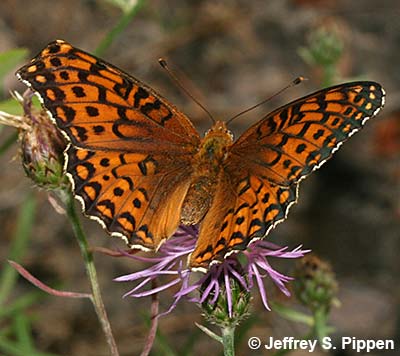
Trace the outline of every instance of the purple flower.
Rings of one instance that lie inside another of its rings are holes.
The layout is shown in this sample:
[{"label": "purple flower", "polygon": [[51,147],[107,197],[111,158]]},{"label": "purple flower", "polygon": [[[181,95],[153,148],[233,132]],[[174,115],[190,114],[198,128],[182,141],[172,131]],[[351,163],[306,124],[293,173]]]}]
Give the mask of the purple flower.
[{"label": "purple flower", "polygon": [[247,250],[243,252],[247,259],[245,269],[249,282],[248,286],[250,290],[254,284],[254,280],[256,281],[261,297],[263,303],[266,309],[270,310],[267,302],[267,298],[263,278],[269,276],[276,285],[288,298],[291,294],[284,284],[294,279],[292,277],[286,276],[273,269],[267,259],[268,257],[289,258],[298,258],[302,257],[311,250],[303,250],[301,245],[289,252],[287,247],[281,247],[265,240],[258,240],[249,245]]},{"label": "purple flower", "polygon": [[[226,295],[227,310],[229,317],[233,317],[236,301],[234,292],[235,288],[249,293],[254,286],[258,287],[263,304],[267,310],[270,310],[267,300],[267,296],[263,279],[268,276],[285,295],[290,296],[290,292],[284,285],[293,278],[283,275],[274,269],[267,259],[278,258],[300,258],[311,250],[302,250],[300,245],[291,251],[286,247],[281,247],[264,240],[258,240],[249,245],[246,250],[228,257],[221,263],[213,264],[206,274],[191,271],[187,266],[188,257],[195,247],[199,230],[195,227],[189,227],[181,225],[173,237],[165,242],[154,257],[145,257],[134,255],[126,255],[130,258],[152,264],[146,269],[114,279],[121,282],[133,281],[137,282],[136,286],[124,295],[137,298],[156,294],[178,284],[180,289],[174,295],[174,299],[169,309],[160,315],[165,315],[174,309],[179,301],[183,298],[195,303],[215,305],[222,295]],[[151,287],[153,280],[164,275],[174,276],[174,278],[154,288]],[[192,295],[197,289],[199,296]],[[245,259],[239,258],[241,254]],[[230,281],[236,282],[234,286]]]}]

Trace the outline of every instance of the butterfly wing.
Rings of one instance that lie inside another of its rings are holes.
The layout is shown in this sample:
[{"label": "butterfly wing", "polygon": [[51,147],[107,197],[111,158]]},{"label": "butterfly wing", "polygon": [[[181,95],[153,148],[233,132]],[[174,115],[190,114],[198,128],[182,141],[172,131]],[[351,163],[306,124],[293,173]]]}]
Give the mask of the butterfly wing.
[{"label": "butterfly wing", "polygon": [[266,236],[271,229],[286,218],[290,206],[297,201],[297,190],[299,182],[329,159],[342,143],[361,128],[368,119],[376,115],[384,104],[384,91],[379,84],[372,82],[355,82],[340,85],[322,90],[290,103],[272,112],[250,128],[235,142],[230,151],[220,178],[220,185],[211,207],[202,224],[197,247],[191,256],[190,263],[193,267],[203,267],[208,265],[211,261],[221,259],[233,250],[244,249],[253,240]]},{"label": "butterfly wing", "polygon": [[193,153],[197,150],[200,140],[199,135],[187,117],[150,88],[113,66],[63,41],[59,40],[51,43],[27,65],[17,72],[18,77],[39,94],[44,106],[71,143],[66,152],[67,172],[71,179],[76,197],[82,202],[85,213],[99,221],[112,234],[125,237],[131,245],[154,249],[174,232],[179,223],[181,206],[190,182]]}]

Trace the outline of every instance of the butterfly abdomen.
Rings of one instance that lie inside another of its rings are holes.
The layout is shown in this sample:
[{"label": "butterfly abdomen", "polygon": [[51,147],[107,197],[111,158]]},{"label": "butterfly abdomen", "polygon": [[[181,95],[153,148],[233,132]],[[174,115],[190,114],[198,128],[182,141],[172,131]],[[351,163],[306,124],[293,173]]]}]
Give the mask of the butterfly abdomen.
[{"label": "butterfly abdomen", "polygon": [[223,163],[227,157],[228,151],[233,141],[233,136],[226,127],[225,123],[218,121],[213,126],[206,134],[202,141],[198,151],[194,158],[192,181],[189,189],[184,201],[181,214],[181,220],[183,224],[191,225],[199,223],[210,208],[221,174]]}]

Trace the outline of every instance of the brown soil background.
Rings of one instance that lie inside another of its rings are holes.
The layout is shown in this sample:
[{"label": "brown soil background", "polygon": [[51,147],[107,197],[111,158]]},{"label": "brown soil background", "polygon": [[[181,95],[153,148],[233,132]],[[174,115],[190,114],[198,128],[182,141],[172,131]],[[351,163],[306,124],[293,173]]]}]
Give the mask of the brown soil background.
[{"label": "brown soil background", "polygon": [[[152,86],[185,112],[201,132],[210,126],[207,117],[173,85],[157,64],[159,56],[165,56],[171,65],[179,67],[194,84],[190,89],[218,119],[226,119],[277,91],[300,74],[311,79],[302,85],[289,90],[261,108],[236,121],[231,129],[237,134],[275,107],[319,88],[321,79],[319,71],[306,65],[298,54],[299,47],[306,45],[308,35],[320,25],[336,26],[345,45],[344,55],[340,62],[340,75],[347,79],[356,77],[380,82],[387,91],[387,105],[379,117],[368,123],[366,128],[346,143],[330,162],[301,184],[299,203],[291,210],[288,220],[269,234],[271,241],[294,247],[301,243],[331,263],[339,281],[342,307],[333,309],[331,323],[336,329],[335,337],[354,336],[361,338],[395,338],[400,345],[400,261],[400,145],[400,6],[397,0],[326,1],[322,0],[273,1],[259,0],[246,1],[232,0],[215,1],[149,0],[123,33],[117,37],[103,58]],[[56,213],[47,200],[47,194],[34,188],[23,172],[19,160],[12,160],[19,148],[15,144],[0,160],[0,224],[2,231],[0,242],[0,263],[5,263],[19,208],[28,192],[34,191],[38,202],[36,220],[28,253],[22,262],[31,272],[50,285],[60,285],[67,290],[88,291],[86,278],[79,252],[65,217]],[[59,38],[92,52],[121,15],[120,10],[104,1],[84,0],[37,1],[1,0],[0,5],[0,51],[18,47],[27,47],[33,56],[50,41]],[[91,305],[86,301],[45,297],[28,311],[34,318],[33,330],[38,349],[63,355],[107,355],[108,351]],[[111,281],[114,277],[141,269],[140,264],[97,254],[96,263],[107,308],[121,355],[138,355],[142,349],[148,327],[149,300],[120,299],[131,286]],[[218,354],[220,346],[198,330],[193,322],[203,322],[198,307],[183,301],[175,311],[161,320],[160,331],[167,343],[179,355],[188,339],[193,338],[192,355]],[[265,339],[269,336],[301,335],[301,328],[282,319],[276,313],[264,311],[255,292],[252,312],[258,319],[247,332],[238,348],[238,354],[248,354],[247,337],[259,336]],[[124,247],[121,242],[109,239],[96,223],[82,218],[92,246]],[[20,279],[15,296],[31,291],[34,287]],[[6,84],[7,89],[23,89],[11,73]],[[270,299],[289,303],[295,301],[284,298],[271,288]],[[286,261],[278,267],[289,275],[294,261]],[[171,293],[161,294],[161,308],[169,306]],[[153,354],[169,354],[157,342]],[[0,136],[0,140],[7,138],[12,129],[5,129]]]}]

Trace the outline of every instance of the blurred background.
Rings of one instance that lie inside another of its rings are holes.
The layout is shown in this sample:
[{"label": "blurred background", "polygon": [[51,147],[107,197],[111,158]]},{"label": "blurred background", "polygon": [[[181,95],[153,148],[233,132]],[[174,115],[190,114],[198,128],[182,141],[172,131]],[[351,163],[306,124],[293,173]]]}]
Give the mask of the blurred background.
[{"label": "blurred background", "polygon": [[[329,1],[325,0],[220,0],[172,1],[152,0],[142,1],[134,16],[129,10],[134,1],[78,0],[41,1],[1,0],[0,5],[0,52],[4,65],[0,70],[2,110],[9,107],[9,90],[25,90],[14,76],[14,71],[54,39],[64,39],[77,47],[100,56],[153,87],[188,115],[202,134],[211,125],[206,115],[174,85],[156,61],[161,56],[165,57],[172,68],[178,68],[186,86],[218,119],[225,120],[276,92],[300,74],[309,79],[234,122],[231,128],[237,136],[273,108],[325,86],[358,79],[378,81],[387,91],[387,103],[381,114],[345,144],[330,161],[301,184],[299,203],[291,209],[288,219],[268,235],[271,241],[292,247],[302,244],[331,265],[338,279],[340,307],[333,308],[329,323],[336,328],[333,338],[346,337],[396,339],[400,348],[400,73],[400,3],[396,0]],[[48,201],[48,193],[33,186],[22,170],[14,128],[0,126],[0,225],[2,230],[0,242],[0,281],[11,288],[0,308],[0,355],[14,355],[6,346],[13,341],[12,328],[23,320],[29,337],[36,349],[48,354],[67,355],[108,355],[108,350],[92,307],[88,301],[57,298],[46,295],[21,278],[6,283],[7,259],[13,257],[41,280],[54,287],[83,292],[89,291],[80,254],[66,217],[57,213]],[[150,299],[138,300],[120,297],[133,286],[114,282],[112,278],[139,270],[140,262],[97,254],[96,263],[105,302],[121,355],[138,355],[142,349],[149,326]],[[199,307],[183,301],[174,312],[161,319],[153,354],[168,355],[219,353],[222,347],[200,331],[194,323],[203,323]],[[249,336],[276,337],[303,335],[304,328],[264,309],[255,292],[251,316],[238,335],[238,355],[248,353],[247,340]],[[82,222],[93,246],[124,248],[122,241],[110,239],[97,223],[84,218]],[[270,299],[298,307],[295,298],[286,298],[271,287],[267,292]],[[278,265],[270,263],[279,270],[292,276],[294,260]],[[23,297],[26,303],[16,311],[6,310],[6,304]],[[161,309],[167,308],[172,300],[172,291],[161,295]],[[27,237],[22,248],[15,247],[15,237],[22,234]],[[352,355],[352,351],[342,351],[336,355]]]}]

